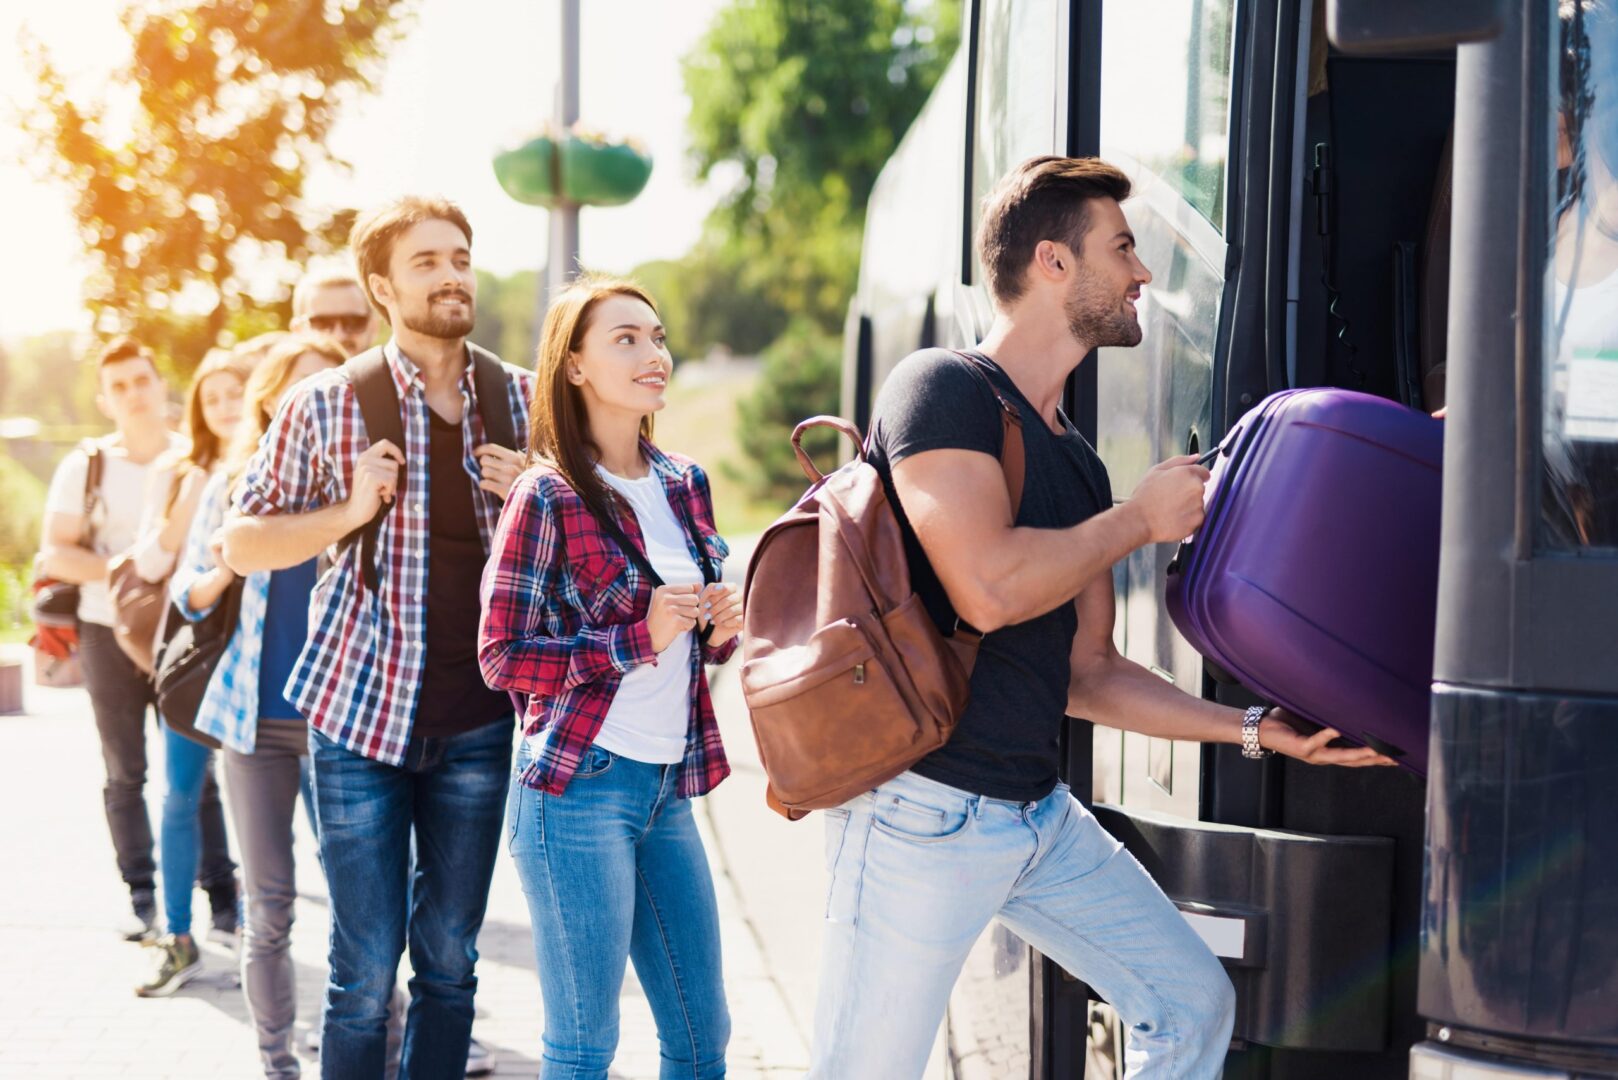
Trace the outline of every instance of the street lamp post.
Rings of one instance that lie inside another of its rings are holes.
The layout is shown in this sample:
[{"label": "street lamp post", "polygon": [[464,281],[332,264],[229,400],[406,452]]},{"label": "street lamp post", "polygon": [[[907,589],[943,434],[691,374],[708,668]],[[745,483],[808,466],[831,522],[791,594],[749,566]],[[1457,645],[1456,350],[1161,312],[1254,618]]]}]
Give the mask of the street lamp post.
[{"label": "street lamp post", "polygon": [[580,0],[561,0],[561,75],[552,119],[535,137],[494,155],[493,168],[505,192],[519,202],[544,208],[550,213],[547,267],[537,304],[541,320],[551,297],[579,272],[580,209],[584,206],[607,207],[630,203],[644,188],[652,171],[653,160],[643,145],[633,138],[613,138],[580,125]]},{"label": "street lamp post", "polygon": [[[579,267],[579,202],[564,198],[550,213],[549,250],[546,278],[546,296],[541,299],[541,312],[547,305],[549,296],[556,294],[564,284],[575,276]],[[561,18],[561,74],[558,96],[557,122],[560,130],[569,132],[579,119],[580,11],[579,0],[560,0]]]}]

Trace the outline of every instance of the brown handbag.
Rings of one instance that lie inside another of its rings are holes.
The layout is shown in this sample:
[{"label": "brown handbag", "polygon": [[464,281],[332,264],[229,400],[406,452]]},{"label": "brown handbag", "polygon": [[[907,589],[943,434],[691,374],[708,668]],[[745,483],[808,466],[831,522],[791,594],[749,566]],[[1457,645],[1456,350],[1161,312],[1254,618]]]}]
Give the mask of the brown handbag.
[{"label": "brown handbag", "polygon": [[[876,470],[867,463],[859,430],[839,418],[819,416],[801,422],[791,436],[793,448],[811,486],[798,503],[763,534],[750,561],[746,584],[741,684],[768,782],[767,802],[793,821],[813,810],[835,807],[899,774],[947,741],[967,703],[970,675],[982,637],[963,623],[948,637],[940,633],[912,586],[899,523]],[[1023,490],[1024,448],[1018,408],[995,391],[1003,418],[1001,461],[1015,518]],[[822,476],[800,444],[804,432],[829,426],[848,436],[858,449],[855,461]],[[965,356],[987,384],[980,363]]]},{"label": "brown handbag", "polygon": [[114,558],[108,565],[108,593],[114,617],[114,637],[121,650],[147,675],[154,675],[157,647],[168,607],[168,578],[155,582],[148,582],[137,573],[133,554],[126,552]]}]

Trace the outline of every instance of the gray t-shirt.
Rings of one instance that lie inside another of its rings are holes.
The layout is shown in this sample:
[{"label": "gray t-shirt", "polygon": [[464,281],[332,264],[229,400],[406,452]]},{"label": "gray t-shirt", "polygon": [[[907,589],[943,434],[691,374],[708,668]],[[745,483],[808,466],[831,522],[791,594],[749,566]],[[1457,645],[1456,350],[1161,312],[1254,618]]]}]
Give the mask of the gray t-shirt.
[{"label": "gray t-shirt", "polygon": [[[1072,602],[1064,602],[1048,613],[985,635],[971,681],[971,699],[949,743],[913,766],[918,775],[999,800],[1032,801],[1048,795],[1058,780],[1058,738],[1066,711],[1071,649],[1078,622]],[[936,449],[973,450],[998,458],[1003,438],[1001,412],[993,393],[971,369],[971,362],[946,349],[927,349],[905,358],[883,385],[872,419],[869,459],[882,478],[901,524],[913,585],[940,629],[949,633],[957,615],[914,534],[891,482],[891,466],[907,457]],[[1019,527],[1058,528],[1071,527],[1112,506],[1110,483],[1100,457],[1064,415],[1059,418],[1066,431],[1054,434],[1008,376],[990,361],[985,370],[1003,397],[1020,408],[1026,461],[1024,491],[1016,522]]]}]

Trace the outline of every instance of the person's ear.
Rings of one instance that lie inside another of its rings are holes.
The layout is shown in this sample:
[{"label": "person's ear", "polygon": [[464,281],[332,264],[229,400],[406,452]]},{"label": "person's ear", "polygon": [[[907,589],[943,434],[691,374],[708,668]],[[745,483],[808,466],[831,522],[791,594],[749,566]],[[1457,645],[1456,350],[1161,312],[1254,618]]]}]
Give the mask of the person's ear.
[{"label": "person's ear", "polygon": [[103,416],[109,420],[115,419],[112,412],[109,401],[105,394],[98,391],[95,397],[95,404]]},{"label": "person's ear", "polygon": [[1040,242],[1035,248],[1033,264],[1040,274],[1050,280],[1058,280],[1067,274],[1074,261],[1071,251],[1065,246],[1049,240]]},{"label": "person's ear", "polygon": [[391,307],[395,301],[390,280],[382,274],[370,273],[367,279],[370,288],[378,303],[385,307]]},{"label": "person's ear", "polygon": [[584,375],[578,364],[576,353],[570,353],[564,364],[566,379],[575,386],[582,386],[585,381]]}]

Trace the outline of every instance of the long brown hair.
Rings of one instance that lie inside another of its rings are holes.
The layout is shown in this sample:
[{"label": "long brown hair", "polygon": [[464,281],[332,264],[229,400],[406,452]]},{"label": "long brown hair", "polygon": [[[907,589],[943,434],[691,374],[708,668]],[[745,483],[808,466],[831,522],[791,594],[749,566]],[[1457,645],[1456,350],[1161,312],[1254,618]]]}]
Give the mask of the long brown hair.
[{"label": "long brown hair", "polygon": [[270,425],[277,400],[292,382],[292,375],[298,361],[307,353],[314,353],[331,361],[334,367],[345,363],[346,354],[336,340],[326,335],[290,334],[273,344],[254,368],[247,381],[244,397],[244,412],[231,448],[230,465],[233,479],[238,476]]},{"label": "long brown hair", "polygon": [[244,384],[250,371],[230,350],[212,349],[205,356],[193,374],[187,390],[182,417],[182,432],[188,444],[165,458],[165,463],[172,462],[173,478],[164,504],[163,519],[167,519],[177,501],[184,479],[194,471],[207,472],[222,459],[225,448],[223,442],[208,426],[204,415],[201,390],[205,381],[216,374],[229,374]]},{"label": "long brown hair", "polygon": [[[572,282],[554,298],[546,314],[536,358],[536,376],[530,410],[529,462],[542,461],[554,467],[595,514],[603,515],[616,501],[610,488],[598,476],[594,468],[601,453],[590,429],[582,390],[566,378],[569,356],[579,350],[597,304],[610,297],[621,295],[642,301],[657,314],[657,304],[648,292],[629,280],[588,274]],[[640,435],[650,441],[654,429],[650,413],[641,420]]]},{"label": "long brown hair", "polygon": [[225,448],[223,440],[208,427],[204,414],[201,389],[207,380],[217,374],[228,374],[241,383],[246,383],[249,371],[230,350],[215,349],[209,351],[194,373],[188,388],[183,415],[183,433],[189,441],[181,471],[187,471],[191,468],[207,471],[222,458]]}]

